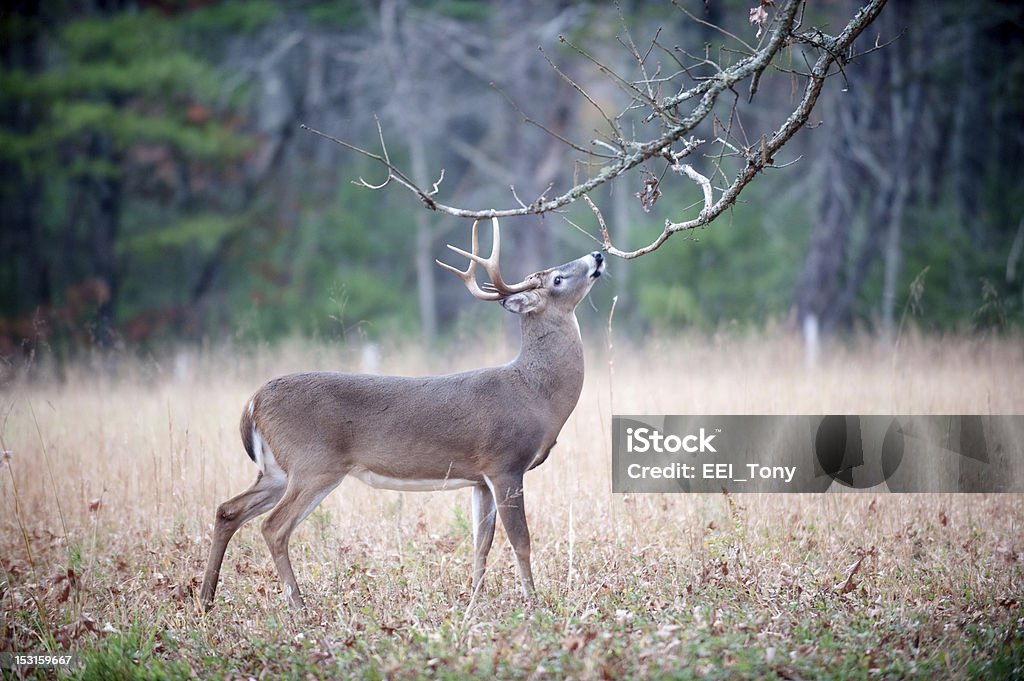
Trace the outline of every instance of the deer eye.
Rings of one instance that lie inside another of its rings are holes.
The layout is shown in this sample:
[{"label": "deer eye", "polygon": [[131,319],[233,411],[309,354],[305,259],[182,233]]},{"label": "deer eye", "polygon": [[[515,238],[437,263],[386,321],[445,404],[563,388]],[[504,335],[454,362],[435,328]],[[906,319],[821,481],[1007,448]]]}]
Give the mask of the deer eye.
[{"label": "deer eye", "polygon": [[554,286],[560,286],[563,281],[563,277],[560,275],[554,278],[553,282]]}]

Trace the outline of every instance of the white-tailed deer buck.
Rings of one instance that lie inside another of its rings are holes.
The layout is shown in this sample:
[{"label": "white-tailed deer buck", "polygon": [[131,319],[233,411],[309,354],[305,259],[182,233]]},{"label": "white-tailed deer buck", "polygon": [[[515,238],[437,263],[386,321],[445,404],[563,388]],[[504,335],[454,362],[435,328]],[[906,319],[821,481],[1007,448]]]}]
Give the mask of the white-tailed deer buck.
[{"label": "white-tailed deer buck", "polygon": [[[499,271],[500,238],[498,224],[494,219],[492,254],[486,260],[478,255],[477,223],[472,228],[472,254],[448,245],[471,262],[464,272],[438,261],[439,265],[459,276],[476,299],[499,302],[521,318],[522,344],[519,355],[510,364],[442,376],[406,377],[320,373],[293,374],[270,380],[255,393],[241,415],[241,435],[246,451],[260,469],[253,487],[218,506],[212,545],[200,597],[205,607],[211,607],[228,541],[243,523],[269,510],[261,529],[291,604],[304,605],[288,556],[289,538],[298,524],[349,474],[374,487],[395,490],[443,490],[471,486],[474,545],[473,588],[479,590],[499,514],[516,556],[524,595],[532,598],[534,590],[530,561],[530,540],[523,498],[523,474],[544,462],[579,398],[584,378],[583,346],[574,310],[606,268],[602,253],[595,252],[508,286]],[[474,272],[479,263],[491,281],[478,286]]]}]

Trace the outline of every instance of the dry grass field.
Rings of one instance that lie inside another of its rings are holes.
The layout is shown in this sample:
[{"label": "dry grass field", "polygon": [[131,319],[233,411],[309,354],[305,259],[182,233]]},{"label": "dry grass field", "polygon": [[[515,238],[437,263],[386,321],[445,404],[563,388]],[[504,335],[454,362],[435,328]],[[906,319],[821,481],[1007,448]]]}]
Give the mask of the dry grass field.
[{"label": "dry grass field", "polygon": [[[905,339],[897,354],[868,341],[830,348],[817,368],[806,370],[799,344],[780,336],[650,341],[642,347],[595,348],[588,356],[588,377],[582,398],[547,463],[527,476],[525,489],[540,602],[530,610],[519,597],[512,554],[499,528],[484,594],[470,603],[471,550],[468,491],[406,494],[374,490],[347,479],[294,534],[291,554],[309,609],[302,614],[289,611],[256,521],[242,529],[229,547],[215,609],[203,615],[195,602],[217,504],[251,484],[256,472],[239,443],[237,420],[251,392],[275,373],[316,368],[359,369],[357,352],[320,345],[235,355],[224,349],[170,360],[125,362],[113,376],[79,368],[60,381],[12,382],[0,387],[0,508],[0,651],[81,651],[85,665],[61,673],[80,678],[578,678],[991,678],[1024,678],[1024,498],[1018,495],[613,495],[610,490],[610,417],[612,413],[742,414],[747,413],[1024,413],[1024,343],[1019,339]],[[380,367],[390,373],[435,373],[504,361],[510,355],[495,348],[441,360],[404,348],[384,348]]]}]

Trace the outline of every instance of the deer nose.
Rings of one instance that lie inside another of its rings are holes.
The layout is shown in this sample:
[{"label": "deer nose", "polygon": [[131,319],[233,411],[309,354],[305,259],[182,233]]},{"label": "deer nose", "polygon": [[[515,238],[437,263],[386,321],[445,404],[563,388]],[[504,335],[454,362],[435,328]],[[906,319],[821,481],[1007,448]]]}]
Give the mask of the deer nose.
[{"label": "deer nose", "polygon": [[603,255],[600,251],[596,251],[591,254],[595,261],[599,264],[604,260]]}]

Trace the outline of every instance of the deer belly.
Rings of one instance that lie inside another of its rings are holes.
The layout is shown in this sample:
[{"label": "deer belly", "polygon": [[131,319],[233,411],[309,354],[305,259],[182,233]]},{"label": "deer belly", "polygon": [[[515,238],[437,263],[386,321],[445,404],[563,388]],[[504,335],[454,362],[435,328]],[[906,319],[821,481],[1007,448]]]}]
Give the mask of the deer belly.
[{"label": "deer belly", "polygon": [[356,466],[348,473],[371,487],[396,491],[433,491],[450,490],[475,485],[475,481],[459,478],[429,479],[399,478],[378,474],[360,466]]}]

